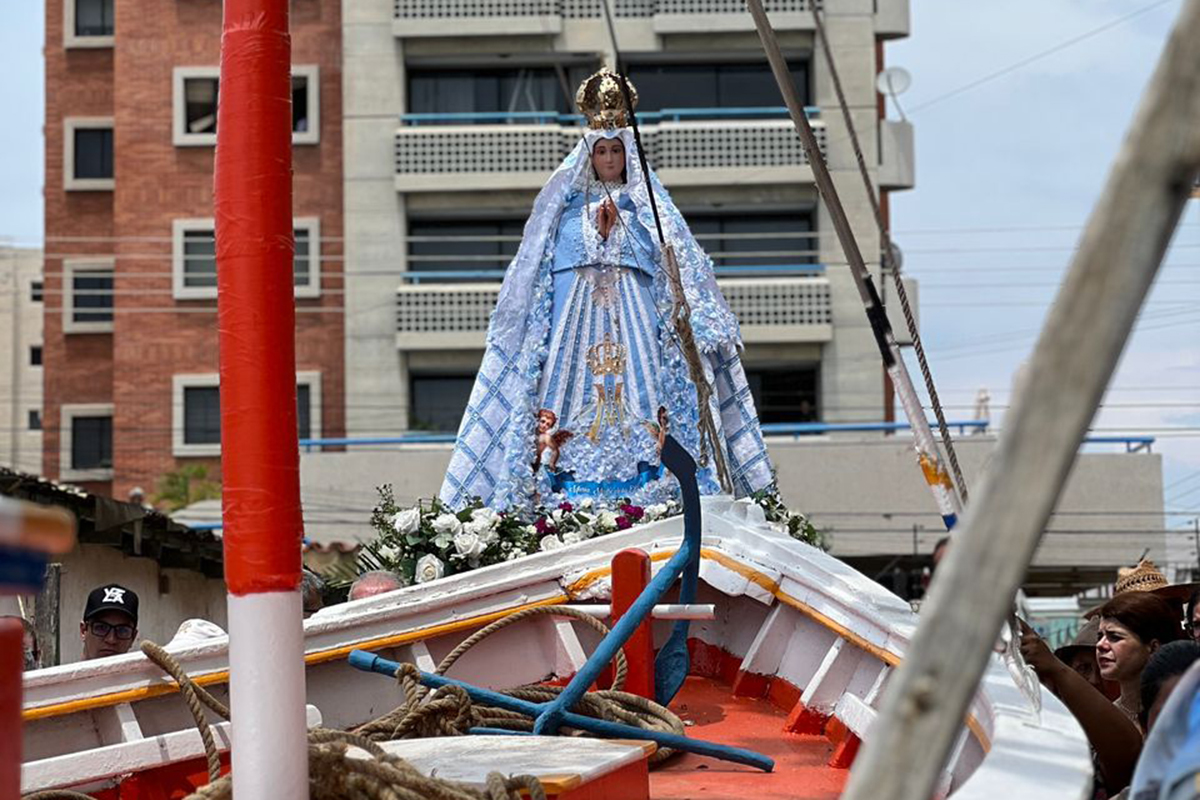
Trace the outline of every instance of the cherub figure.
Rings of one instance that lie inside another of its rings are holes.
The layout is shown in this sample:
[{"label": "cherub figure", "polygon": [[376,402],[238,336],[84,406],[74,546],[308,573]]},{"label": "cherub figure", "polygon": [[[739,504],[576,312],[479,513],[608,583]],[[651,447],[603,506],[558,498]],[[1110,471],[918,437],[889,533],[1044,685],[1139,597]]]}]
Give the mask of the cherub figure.
[{"label": "cherub figure", "polygon": [[656,440],[657,451],[660,457],[665,443],[665,439],[669,431],[669,420],[668,413],[665,406],[659,406],[656,416],[658,421],[645,420],[643,424],[648,431]]},{"label": "cherub figure", "polygon": [[549,470],[556,470],[561,446],[574,435],[568,430],[555,430],[558,420],[557,415],[552,410],[543,408],[537,414],[537,456],[533,466],[535,473],[543,462],[543,453],[549,450],[549,455],[545,460],[546,465]]}]

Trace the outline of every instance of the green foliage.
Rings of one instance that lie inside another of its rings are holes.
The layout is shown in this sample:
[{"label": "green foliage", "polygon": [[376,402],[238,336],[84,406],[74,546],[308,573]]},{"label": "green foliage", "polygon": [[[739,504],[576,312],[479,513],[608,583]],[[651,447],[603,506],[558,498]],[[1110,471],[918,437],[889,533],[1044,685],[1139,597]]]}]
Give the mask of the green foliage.
[{"label": "green foliage", "polygon": [[155,506],[163,509],[168,512],[176,511],[199,501],[221,498],[221,484],[209,479],[207,466],[200,464],[184,465],[177,470],[165,474],[157,481],[158,491],[151,499]]}]

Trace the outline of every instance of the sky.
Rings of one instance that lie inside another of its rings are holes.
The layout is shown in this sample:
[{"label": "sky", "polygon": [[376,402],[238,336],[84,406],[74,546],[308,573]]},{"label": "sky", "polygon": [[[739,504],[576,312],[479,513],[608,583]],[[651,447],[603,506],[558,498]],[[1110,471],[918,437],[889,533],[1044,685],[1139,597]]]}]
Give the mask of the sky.
[{"label": "sky", "polygon": [[[1030,357],[1034,341],[1159,56],[1171,26],[1186,0],[1007,0],[1003,2],[913,1],[911,37],[887,47],[886,62],[911,72],[912,87],[897,99],[916,129],[916,189],[892,195],[894,237],[904,253],[904,270],[919,280],[921,335],[948,418],[969,418],[976,391],[989,389],[993,419],[1001,426],[1015,371]],[[1188,204],[1169,253],[1093,426],[1098,434],[1153,434],[1153,451],[1163,454],[1165,497],[1170,527],[1186,525],[1200,513],[1200,226],[1200,200]]]},{"label": "sky", "polygon": [[[972,0],[914,0],[911,37],[888,45],[886,61],[912,73],[912,87],[898,99],[916,132],[916,189],[893,195],[893,236],[903,250],[905,270],[918,279],[922,335],[949,418],[968,418],[977,389],[989,389],[994,419],[1001,425],[1015,370],[1025,361],[1172,24],[1185,0]],[[1192,201],[1094,425],[1100,432],[1156,435],[1154,451],[1163,454],[1166,503],[1173,527],[1200,515],[1200,218],[1200,201]],[[0,104],[11,111],[0,131],[0,240],[39,245],[42,231],[43,3],[24,0],[0,3],[0,51],[5,54],[0,79]]]}]

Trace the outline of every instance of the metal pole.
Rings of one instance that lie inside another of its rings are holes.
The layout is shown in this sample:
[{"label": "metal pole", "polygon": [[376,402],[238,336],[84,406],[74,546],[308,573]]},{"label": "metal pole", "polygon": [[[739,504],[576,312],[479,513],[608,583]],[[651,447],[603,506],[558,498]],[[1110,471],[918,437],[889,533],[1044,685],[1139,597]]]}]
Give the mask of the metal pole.
[{"label": "metal pole", "polygon": [[241,800],[309,797],[302,615],[300,591],[302,523],[300,511],[294,334],[295,329],[291,157],[292,124],[288,0],[225,0],[222,45],[214,195],[216,226],[221,395],[223,522],[230,642],[233,795]]},{"label": "metal pole", "polygon": [[864,305],[868,320],[888,374],[891,378],[897,395],[910,422],[919,463],[947,529],[953,529],[961,509],[961,502],[948,473],[939,456],[937,446],[888,321],[885,309],[862,256],[829,171],[801,103],[792,77],[780,50],[774,30],[759,0],[746,0],[771,67],[812,168],[817,189],[824,201]]},{"label": "metal pole", "polygon": [[906,657],[885,694],[881,711],[850,775],[845,800],[926,800],[934,794],[936,783],[993,648],[995,638],[1030,561],[1171,238],[1200,164],[1200,20],[1200,3],[1186,3],[1169,40],[1102,195],[1090,219],[1065,282],[1047,320],[1029,368],[1029,380],[1015,399],[1016,417],[1007,424],[988,472],[946,557],[939,567]]}]

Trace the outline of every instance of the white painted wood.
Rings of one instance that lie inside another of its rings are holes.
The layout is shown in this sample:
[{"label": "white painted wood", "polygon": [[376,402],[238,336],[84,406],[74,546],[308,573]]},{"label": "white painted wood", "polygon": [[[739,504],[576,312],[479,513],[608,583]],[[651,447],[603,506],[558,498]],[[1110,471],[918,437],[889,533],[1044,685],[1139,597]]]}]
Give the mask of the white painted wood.
[{"label": "white painted wood", "polygon": [[843,694],[837,701],[834,707],[833,716],[839,720],[852,732],[861,739],[866,738],[877,714],[874,708],[853,694]]},{"label": "white painted wood", "polygon": [[[651,615],[652,619],[675,620],[706,620],[715,618],[715,604],[659,604],[652,608]],[[597,604],[579,604],[574,606],[576,610],[604,620],[612,616],[611,605]]]},{"label": "white painted wood", "polygon": [[233,795],[242,798],[288,797],[305,800],[309,797],[308,750],[305,722],[306,695],[301,595],[298,589],[228,596],[230,651],[230,715],[238,724],[232,731],[232,757],[240,767],[232,771]]},{"label": "white painted wood", "polygon": [[[199,732],[195,728],[149,738],[87,750],[78,753],[25,763],[22,767],[21,789],[23,793],[70,787],[107,779],[127,773],[168,765],[203,756],[204,748]],[[212,726],[214,741],[221,752],[228,751],[230,744],[230,723],[224,722]],[[321,711],[312,706],[305,706],[306,725],[309,729],[322,725]]]},{"label": "white painted wood", "polygon": [[436,670],[437,664],[429,650],[428,646],[422,641],[416,641],[409,645],[412,661],[420,670],[431,673]]},{"label": "white painted wood", "polygon": [[889,665],[884,665],[870,688],[863,696],[864,702],[873,707],[875,707],[878,699],[891,673],[892,667]]},{"label": "white painted wood", "polygon": [[556,646],[555,673],[560,676],[564,677],[572,675],[580,669],[588,658],[580,642],[574,627],[567,618],[544,618],[550,625],[550,631],[554,637]]},{"label": "white painted wood", "polygon": [[955,768],[961,759],[969,738],[969,731],[965,728],[960,731],[945,768],[941,771],[934,796],[936,800],[948,797],[954,786]]},{"label": "white painted wood", "polygon": [[130,704],[123,703],[116,706],[115,710],[119,724],[121,729],[122,741],[127,742],[139,740],[144,738],[140,725],[134,712]]},{"label": "white painted wood", "polygon": [[783,604],[776,604],[769,613],[767,618],[759,628],[743,659],[742,671],[762,675],[774,675],[778,672],[782,658],[795,626],[797,613]]},{"label": "white painted wood", "polygon": [[647,748],[622,742],[576,737],[472,736],[428,739],[409,739],[382,743],[382,747],[389,753],[403,758],[425,775],[435,770],[438,777],[477,786],[484,786],[487,774],[499,769],[506,774],[530,774],[536,776],[578,775],[586,784],[629,764],[648,758]]},{"label": "white painted wood", "polygon": [[802,693],[801,703],[807,708],[826,713],[831,713],[835,704],[844,691],[858,665],[863,652],[851,645],[844,639],[838,638],[825,655],[820,666]]},{"label": "white painted wood", "polygon": [[[978,490],[934,579],[909,656],[885,698],[876,732],[860,753],[845,794],[846,800],[926,800],[931,796],[962,719],[992,658],[991,647],[1043,532],[1173,234],[1200,166],[1200,23],[1200,3],[1186,3],[1182,10],[1053,306],[1029,366],[1027,381],[1015,396],[988,477]],[[1026,759],[1018,752],[1004,748],[990,752],[984,763],[1004,764],[1019,772]],[[1021,796],[1025,787],[1017,781],[1006,786],[1005,795]],[[1008,729],[1014,720],[1008,714],[997,718],[997,732]],[[1078,796],[1078,787],[1064,787],[1063,797]]]}]

